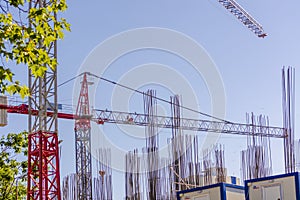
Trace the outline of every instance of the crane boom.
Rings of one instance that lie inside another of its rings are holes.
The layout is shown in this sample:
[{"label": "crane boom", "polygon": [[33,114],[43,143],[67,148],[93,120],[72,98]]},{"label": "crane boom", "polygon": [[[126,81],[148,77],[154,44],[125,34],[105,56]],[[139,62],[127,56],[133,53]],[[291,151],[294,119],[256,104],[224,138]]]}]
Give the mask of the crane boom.
[{"label": "crane boom", "polygon": [[264,31],[262,26],[252,17],[235,1],[233,0],[218,0],[222,5],[234,15],[249,29],[253,32],[259,37],[263,38],[268,35],[264,32]]},{"label": "crane boom", "polygon": [[[220,121],[215,121],[195,119],[181,118],[181,124],[180,129],[185,130],[197,131],[212,132],[227,134],[244,135],[260,135],[266,137],[285,138],[286,134],[284,128],[271,126],[262,126],[247,124],[239,123],[235,123]],[[90,120],[99,124],[110,123],[131,125],[142,126],[147,126],[147,115],[143,114],[127,112],[112,111],[108,110],[95,109],[91,111]],[[0,109],[6,109],[10,113],[24,114],[28,114],[28,107],[25,103],[18,106],[4,105],[0,105]],[[156,122],[156,126],[163,128],[172,128],[172,117],[164,116],[154,116]],[[58,118],[65,119],[70,119],[75,120],[80,118],[74,114],[68,113],[58,112]],[[50,115],[54,112],[49,111],[46,115]],[[33,111],[33,115],[36,112],[38,111]]]},{"label": "crane boom", "polygon": [[[27,104],[13,105],[6,105],[0,104],[0,110],[3,109],[7,111],[8,113],[12,113],[28,115],[29,113],[29,109]],[[66,119],[74,119],[76,118],[74,114],[58,112],[57,114],[57,118]],[[31,113],[33,116],[37,116],[39,112],[36,110],[32,109],[31,112]],[[47,111],[46,113],[48,117],[50,117],[54,115],[54,112],[52,111]]]},{"label": "crane boom", "polygon": [[[183,130],[200,131],[220,133],[228,134],[245,135],[260,135],[265,137],[269,137],[282,138],[286,137],[285,130],[279,127],[262,126],[247,124],[226,122],[222,121],[218,121],[202,120],[196,119],[180,118],[181,124],[179,128]],[[94,116],[91,120],[99,124],[110,123],[123,124],[143,126],[147,126],[147,115],[143,114],[123,112],[104,110],[100,110],[96,109],[98,110],[94,110]],[[155,125],[161,128],[172,128],[172,117],[162,116],[154,116],[155,121]]]}]

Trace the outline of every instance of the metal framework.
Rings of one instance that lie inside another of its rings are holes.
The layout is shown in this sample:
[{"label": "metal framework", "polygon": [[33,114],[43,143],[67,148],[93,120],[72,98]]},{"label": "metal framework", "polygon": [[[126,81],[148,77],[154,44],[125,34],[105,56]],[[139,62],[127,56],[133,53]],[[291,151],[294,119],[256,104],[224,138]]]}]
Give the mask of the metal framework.
[{"label": "metal framework", "polygon": [[[284,129],[279,127],[275,127],[254,125],[248,124],[234,123],[219,121],[200,120],[194,119],[181,118],[181,124],[179,128],[183,130],[201,131],[208,132],[222,133],[226,134],[247,135],[259,135],[267,137],[284,138],[286,137],[286,133]],[[99,110],[97,109],[94,116],[92,120],[99,124],[109,123],[126,124],[130,125],[147,126],[148,124],[147,119],[147,115],[143,114],[122,112],[105,110]],[[172,117],[162,116],[154,116],[155,124],[157,127],[164,128],[172,128]]]},{"label": "metal framework", "polygon": [[78,199],[83,200],[92,200],[92,177],[91,144],[91,129],[90,120],[92,116],[90,113],[88,93],[88,86],[87,75],[88,74],[84,73],[83,78],[81,85],[81,89],[79,97],[75,117],[76,115],[75,126],[75,140],[76,162],[77,186],[78,190],[77,191],[77,195]]},{"label": "metal framework", "polygon": [[[83,77],[80,94],[76,110],[76,114],[63,112],[56,112],[57,118],[68,119],[75,119],[75,125],[76,151],[77,195],[78,199],[88,200],[92,199],[92,181],[91,158],[91,130],[90,121],[94,121],[98,124],[111,123],[130,125],[145,126],[149,125],[148,115],[144,114],[133,113],[94,109],[91,114],[89,107],[87,74],[85,73]],[[42,185],[39,185],[39,179],[33,180],[28,195],[34,199],[58,199],[59,184],[57,184],[58,176],[57,170],[59,167],[58,162],[52,162],[58,158],[57,144],[57,135],[50,132],[39,131],[29,135],[29,144],[31,151],[29,158],[31,164],[29,170],[32,177],[43,177]],[[234,123],[222,121],[215,121],[180,118],[180,123],[176,127],[181,130],[186,130],[210,132],[214,132],[227,134],[259,136],[281,138],[286,138],[287,133],[285,128],[246,124]],[[174,127],[174,117],[161,116],[153,115],[151,118],[156,127],[163,128],[170,128]],[[7,105],[0,105],[0,109],[5,109],[8,113],[29,114],[29,106],[25,104],[13,105],[10,101]],[[30,109],[31,116],[38,117],[40,113],[38,109]],[[55,114],[51,109],[44,113],[45,116],[51,117]],[[41,170],[37,170],[42,163]],[[42,176],[44,174],[48,174],[48,176]],[[48,188],[46,191],[44,188]]]},{"label": "metal framework", "polygon": [[[183,130],[201,131],[208,132],[214,132],[226,134],[245,135],[260,135],[265,137],[284,138],[288,135],[285,129],[280,127],[264,126],[247,124],[237,123],[232,123],[219,121],[201,120],[195,119],[181,118],[181,124],[179,128]],[[147,126],[147,116],[144,114],[123,112],[106,110],[94,109],[92,113],[91,119],[89,116],[90,121],[96,122],[98,124],[111,123],[142,126]],[[8,105],[0,105],[0,109],[6,109],[8,113],[28,114],[28,110],[26,105],[22,104],[18,106]],[[154,116],[154,120],[159,128],[172,128],[172,117],[164,116]],[[67,119],[78,119],[79,117],[73,114],[67,113],[58,113],[58,118]],[[48,111],[46,115],[52,115],[52,111]]]},{"label": "metal framework", "polygon": [[262,26],[252,17],[236,2],[233,0],[218,0],[223,6],[239,19],[244,25],[258,36],[263,38],[268,35],[264,32],[264,31]]},{"label": "metal framework", "polygon": [[[46,66],[48,70],[43,77],[35,77],[29,69],[29,83],[30,95],[28,103],[28,116],[29,143],[28,150],[28,176],[27,199],[30,200],[34,199],[35,200],[61,200],[60,187],[59,158],[58,139],[57,107],[57,71],[49,66]],[[52,0],[31,0],[29,3],[30,8],[42,9],[52,3]],[[52,42],[49,47],[43,46],[41,41],[39,48],[46,50],[51,58],[57,58],[57,46],[56,42]],[[47,115],[47,108],[51,107],[52,115]],[[51,21],[47,23],[54,25]],[[52,16],[57,16],[54,12]]]},{"label": "metal framework", "polygon": [[[112,123],[127,124],[145,126],[149,124],[146,116],[142,114],[97,110],[96,117],[92,117],[89,110],[88,87],[86,72],[84,75],[80,94],[76,114],[58,113],[57,106],[57,70],[47,66],[48,70],[43,77],[35,77],[29,69],[29,79],[30,97],[27,106],[3,107],[11,112],[29,115],[28,120],[29,139],[28,154],[28,184],[27,199],[42,200],[61,199],[60,190],[60,183],[58,147],[58,118],[75,119],[76,170],[78,177],[78,199],[92,199],[92,191],[91,148],[91,133],[90,120],[93,120],[100,124],[107,122]],[[286,136],[284,129],[275,127],[266,127],[232,123],[189,119],[182,119],[181,129],[198,131],[217,132],[231,134],[247,135],[250,133],[270,137],[284,138]],[[259,37],[266,37],[261,25],[257,22],[240,6],[233,0],[218,0],[222,5],[232,13],[245,25]],[[168,128],[172,128],[172,117],[154,116],[156,127]],[[43,8],[52,2],[52,0],[30,0],[30,8]],[[54,42],[48,47],[40,45],[40,49],[46,49],[50,56],[57,58],[57,44]],[[46,110],[50,107],[51,112]]]},{"label": "metal framework", "polygon": [[[33,134],[29,134],[29,138],[28,139],[31,152],[28,157],[31,164],[28,169],[31,173],[31,179],[32,181],[28,195],[28,199],[38,199],[57,200],[59,196],[57,192],[60,190],[59,185],[57,183],[58,175],[57,170],[59,167],[59,163],[54,161],[59,157],[57,149],[58,141],[57,134],[53,133],[49,134],[49,132],[38,131]],[[33,177],[37,177],[34,180]],[[41,166],[41,169],[38,167]]]}]

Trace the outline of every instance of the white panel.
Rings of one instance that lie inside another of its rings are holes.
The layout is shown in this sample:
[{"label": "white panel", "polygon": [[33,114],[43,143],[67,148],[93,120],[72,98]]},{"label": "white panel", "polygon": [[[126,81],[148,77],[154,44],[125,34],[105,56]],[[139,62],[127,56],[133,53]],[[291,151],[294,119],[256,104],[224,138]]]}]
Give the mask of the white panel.
[{"label": "white panel", "polygon": [[192,199],[194,200],[210,200],[209,194],[204,195],[198,196],[197,196]]},{"label": "white panel", "polygon": [[206,188],[208,189],[194,191],[192,192],[188,192],[184,194],[180,195],[180,199],[183,200],[221,200],[220,187],[218,186],[219,187]]},{"label": "white panel", "polygon": [[249,183],[248,182],[249,195],[249,199],[252,200],[278,200],[279,197],[280,199],[281,200],[297,200],[296,197],[296,192],[295,177],[293,176],[285,176],[287,177],[272,178],[265,180]]},{"label": "white panel", "polygon": [[240,193],[234,192],[226,191],[226,196],[227,198],[225,199],[230,200],[245,200],[245,195],[244,193]]},{"label": "white panel", "polygon": [[262,188],[263,192],[263,200],[280,200],[282,199],[281,194],[281,185],[274,185],[272,186],[265,186]]}]

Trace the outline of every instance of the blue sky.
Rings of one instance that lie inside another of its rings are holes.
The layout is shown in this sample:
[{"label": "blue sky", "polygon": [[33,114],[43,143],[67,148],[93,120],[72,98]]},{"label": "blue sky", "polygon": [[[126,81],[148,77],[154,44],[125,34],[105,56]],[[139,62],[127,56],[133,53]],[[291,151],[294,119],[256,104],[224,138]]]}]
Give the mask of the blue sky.
[{"label": "blue sky", "polygon": [[[282,2],[276,1],[242,0],[236,1],[242,6],[258,21],[262,24],[268,36],[263,39],[257,37],[216,1],[212,0],[202,1],[193,0],[188,2],[167,0],[139,1],[135,0],[125,1],[110,1],[92,0],[87,2],[77,1],[68,1],[69,8],[63,15],[71,25],[71,32],[66,33],[64,40],[59,42],[58,48],[59,56],[58,82],[63,82],[77,75],[83,62],[94,48],[109,37],[131,29],[147,27],[156,27],[169,29],[180,32],[190,37],[203,47],[216,65],[223,82],[226,96],[226,119],[235,122],[245,122],[245,112],[252,112],[269,116],[271,126],[282,126],[281,95],[281,69],[283,65],[296,67],[296,94],[298,89],[297,68],[300,64],[299,56],[300,48],[300,29],[299,25],[300,13],[298,9],[300,5],[299,1],[289,0]],[[195,90],[199,105],[198,109],[204,112],[211,113],[211,107],[210,96],[204,81],[201,77],[194,76],[191,66],[180,58],[165,52],[154,50],[141,50],[123,56],[111,65],[104,75],[107,79],[118,80],[136,67],[147,63],[158,63],[168,66],[183,76]],[[74,135],[73,131],[74,121],[61,120],[59,124],[60,138],[64,139],[61,164],[61,177],[75,170]],[[218,141],[225,144],[226,158],[226,163],[229,173],[239,176],[239,162],[240,150],[245,148],[246,137],[226,135]],[[100,82],[96,87],[96,94],[94,98],[95,107],[102,109],[110,108],[113,86]],[[283,173],[283,158],[282,141],[278,139],[272,139],[273,153],[273,168],[275,173]],[[59,88],[59,99],[61,103],[71,104],[74,90],[78,85],[72,83]],[[136,144],[132,145],[129,139],[125,143],[117,140],[120,130],[112,125],[104,126],[105,132],[112,132],[111,141],[125,149],[131,150]],[[138,89],[154,88],[158,90],[158,96],[168,99],[172,92],[165,86],[150,84]],[[133,111],[143,112],[142,97],[134,94],[129,101],[129,106]],[[25,123],[16,127],[12,122],[6,129],[10,131],[23,130],[27,128],[26,116],[10,116],[10,121],[21,120]],[[296,95],[296,132],[300,129],[297,121],[299,114],[297,104],[298,95]],[[26,81],[26,72],[20,72],[16,75]],[[168,105],[161,105],[161,109],[168,113]],[[120,180],[117,176],[124,176],[120,173],[116,173],[115,184]],[[115,193],[115,199],[119,199],[123,194]],[[101,140],[96,135],[97,130],[93,132],[95,140]],[[143,129],[137,129],[143,134]],[[300,138],[297,132],[295,138]],[[143,142],[137,146],[144,146]],[[122,184],[121,189],[125,188]]]}]

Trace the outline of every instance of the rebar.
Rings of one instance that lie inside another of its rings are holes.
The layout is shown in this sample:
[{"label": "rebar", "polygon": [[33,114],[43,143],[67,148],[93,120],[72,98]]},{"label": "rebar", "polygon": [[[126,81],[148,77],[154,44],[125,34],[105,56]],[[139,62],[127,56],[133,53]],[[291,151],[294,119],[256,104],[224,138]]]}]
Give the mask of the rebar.
[{"label": "rebar", "polygon": [[285,166],[285,172],[288,173],[295,172],[295,159],[294,138],[295,116],[295,69],[291,67],[288,67],[287,70],[283,66],[282,73],[282,99],[283,121],[283,126],[286,132],[287,137],[284,138],[284,144]]},{"label": "rebar", "polygon": [[111,150],[107,148],[101,148],[96,150],[96,154],[97,162],[96,164],[97,168],[98,176],[93,179],[93,199],[98,200],[112,200],[113,192],[112,179],[111,158]]},{"label": "rebar", "polygon": [[[268,138],[257,135],[255,129],[252,129],[252,134],[247,137],[247,149],[241,152],[241,169],[242,179],[244,180],[264,177],[268,176],[272,174],[272,162],[270,142],[270,138]],[[262,126],[268,126],[269,122],[268,117],[261,115],[260,114],[257,118],[252,112],[250,116],[247,112],[246,116],[246,120],[248,124]]]}]

